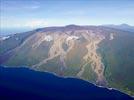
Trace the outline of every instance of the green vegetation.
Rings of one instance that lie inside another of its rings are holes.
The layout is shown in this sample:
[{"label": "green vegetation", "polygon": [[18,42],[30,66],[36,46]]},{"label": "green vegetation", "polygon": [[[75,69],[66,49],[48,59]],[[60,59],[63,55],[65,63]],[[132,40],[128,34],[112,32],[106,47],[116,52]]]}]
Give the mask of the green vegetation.
[{"label": "green vegetation", "polygon": [[96,75],[92,69],[91,65],[89,64],[87,64],[82,75],[82,79],[84,79],[89,81],[93,83],[97,82],[96,81]]},{"label": "green vegetation", "polygon": [[77,74],[80,70],[81,65],[83,65],[83,58],[87,52],[86,45],[86,43],[78,43],[80,44],[76,43],[71,51],[67,54],[66,59],[66,63],[68,67],[67,72],[66,70],[65,75],[72,75],[73,76]]},{"label": "green vegetation", "polygon": [[60,56],[56,57],[51,60],[50,60],[46,63],[38,67],[38,69],[42,71],[43,70],[44,71],[53,72],[59,75],[60,75],[61,71],[61,69],[60,71],[61,67],[63,67],[60,63],[59,57]]},{"label": "green vegetation", "polygon": [[48,57],[48,53],[50,46],[51,42],[49,43],[43,44],[43,43],[37,48],[36,49],[32,48],[30,44],[27,44],[23,46],[24,47],[20,49],[22,50],[20,50],[6,62],[5,65],[12,66],[23,66],[21,65],[26,66],[31,66],[38,63],[44,59]]},{"label": "green vegetation", "polygon": [[105,65],[105,75],[107,82],[108,80],[109,86],[110,86],[118,89],[122,91],[124,91],[131,95],[134,95],[134,76],[133,70],[134,72],[134,36],[132,35],[127,35],[123,33],[120,33],[120,36],[118,33],[113,40],[109,40],[107,39],[101,42],[99,50],[101,54],[103,59],[102,60]]}]

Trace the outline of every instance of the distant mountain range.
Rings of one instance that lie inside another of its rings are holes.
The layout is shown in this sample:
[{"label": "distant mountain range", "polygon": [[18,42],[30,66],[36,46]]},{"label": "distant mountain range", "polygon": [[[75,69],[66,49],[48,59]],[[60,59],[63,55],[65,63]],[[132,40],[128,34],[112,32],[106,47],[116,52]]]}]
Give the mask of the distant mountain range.
[{"label": "distant mountain range", "polygon": [[102,25],[104,26],[112,28],[120,29],[126,31],[134,32],[134,26],[131,26],[127,24],[115,25],[111,24],[109,25]]},{"label": "distant mountain range", "polygon": [[31,31],[18,34],[11,35],[7,37],[1,37],[0,42],[0,64],[11,67],[16,66],[29,66],[30,69],[41,71],[47,71],[55,73],[57,75],[65,77],[74,77],[86,80],[100,86],[109,87],[115,88],[128,94],[134,96],[134,84],[133,80],[134,72],[133,74],[134,66],[134,32],[130,31],[130,29],[128,25],[115,26],[111,25],[103,26],[89,26],[67,25],[69,26],[54,27],[50,27],[42,28]]}]

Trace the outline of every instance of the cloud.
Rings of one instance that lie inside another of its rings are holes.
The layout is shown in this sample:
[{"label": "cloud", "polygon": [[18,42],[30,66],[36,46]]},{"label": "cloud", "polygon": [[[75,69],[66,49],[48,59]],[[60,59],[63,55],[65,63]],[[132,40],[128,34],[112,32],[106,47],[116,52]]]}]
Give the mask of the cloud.
[{"label": "cloud", "polygon": [[32,20],[26,23],[25,26],[28,27],[32,28],[39,27],[44,27],[48,24],[47,23],[45,20],[41,19],[34,19],[36,20]]}]

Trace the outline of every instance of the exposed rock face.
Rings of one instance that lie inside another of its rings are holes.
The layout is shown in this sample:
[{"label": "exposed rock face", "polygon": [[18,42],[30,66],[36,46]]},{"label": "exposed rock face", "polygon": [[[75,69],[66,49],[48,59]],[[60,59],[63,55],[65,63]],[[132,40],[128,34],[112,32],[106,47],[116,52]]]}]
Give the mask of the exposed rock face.
[{"label": "exposed rock face", "polygon": [[104,39],[106,38],[102,35],[93,35],[93,33],[90,34],[86,35],[88,34],[83,34],[83,36],[87,39],[88,43],[88,45],[86,47],[88,51],[88,53],[82,58],[86,61],[88,62],[86,63],[91,63],[92,68],[97,75],[97,83],[105,85],[105,79],[103,74],[104,72],[104,65],[101,61],[101,56],[98,54],[97,53],[98,44]]},{"label": "exposed rock face", "polygon": [[110,35],[110,40],[113,40],[114,38],[114,36],[112,32]]}]

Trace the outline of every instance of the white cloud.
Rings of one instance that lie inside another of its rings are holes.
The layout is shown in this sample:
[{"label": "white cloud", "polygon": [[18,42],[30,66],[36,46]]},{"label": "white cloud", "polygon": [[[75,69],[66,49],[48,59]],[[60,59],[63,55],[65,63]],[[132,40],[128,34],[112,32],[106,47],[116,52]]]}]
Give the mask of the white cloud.
[{"label": "white cloud", "polygon": [[44,19],[38,19],[40,18],[36,19],[29,19],[21,20],[9,19],[5,18],[7,19],[3,18],[1,20],[0,18],[1,23],[1,27],[4,28],[39,28],[48,26],[48,20]]},{"label": "white cloud", "polygon": [[32,28],[39,27],[45,27],[47,24],[45,20],[39,19],[34,19],[36,20],[32,20],[26,23],[25,26],[28,27]]}]

